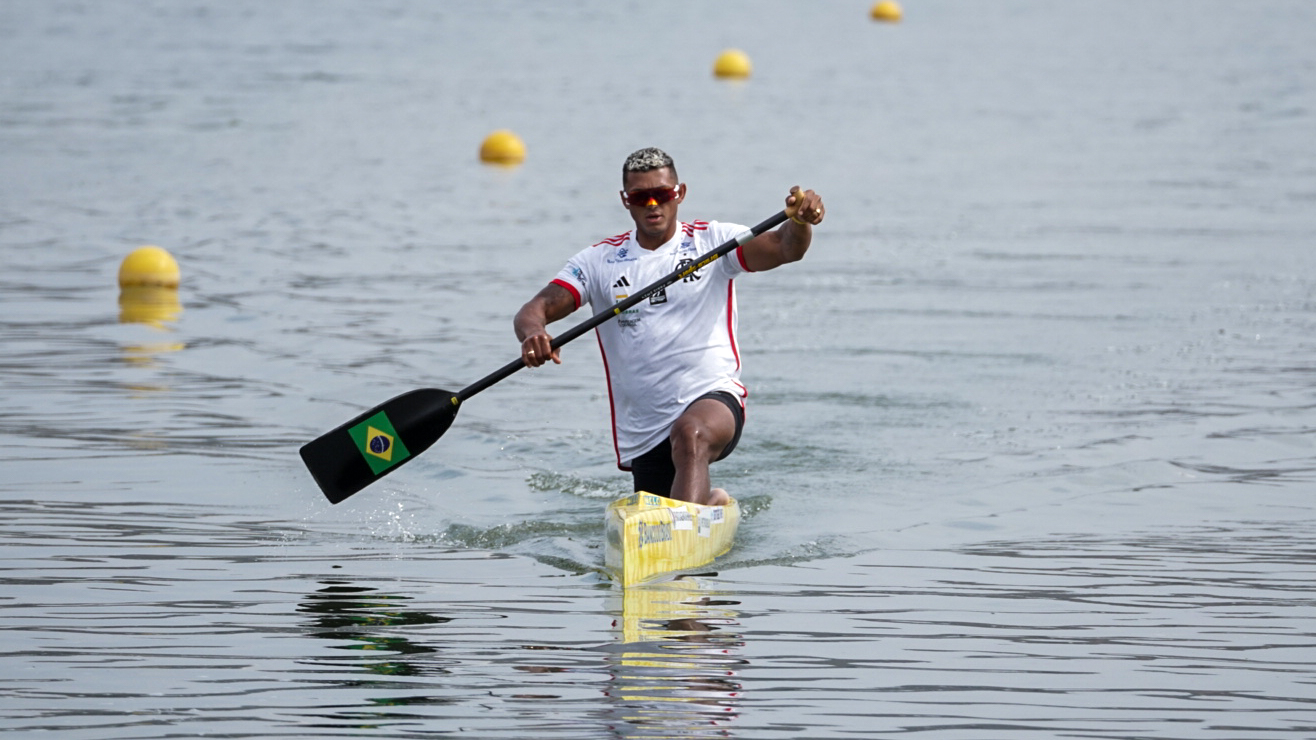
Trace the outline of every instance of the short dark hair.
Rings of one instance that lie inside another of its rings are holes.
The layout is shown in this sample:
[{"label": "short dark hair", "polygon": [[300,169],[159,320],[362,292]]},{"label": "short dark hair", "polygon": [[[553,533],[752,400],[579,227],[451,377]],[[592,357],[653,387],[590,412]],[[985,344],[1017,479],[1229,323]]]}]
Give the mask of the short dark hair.
[{"label": "short dark hair", "polygon": [[673,159],[665,152],[655,147],[647,147],[638,150],[629,155],[622,166],[623,185],[629,172],[645,172],[665,168],[671,168],[676,176],[676,170]]}]

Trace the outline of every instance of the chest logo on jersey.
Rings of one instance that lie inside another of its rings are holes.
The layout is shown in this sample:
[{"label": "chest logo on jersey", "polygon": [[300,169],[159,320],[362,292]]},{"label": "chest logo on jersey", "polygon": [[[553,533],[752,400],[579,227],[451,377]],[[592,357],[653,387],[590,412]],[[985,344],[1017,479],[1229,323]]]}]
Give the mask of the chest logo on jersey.
[{"label": "chest logo on jersey", "polygon": [[[698,274],[698,271],[694,271],[687,275],[682,280],[682,282],[687,283],[694,282],[700,280],[703,276]],[[683,258],[678,262],[677,269],[679,270],[683,270],[696,263],[694,260],[689,258]]]},{"label": "chest logo on jersey", "polygon": [[[641,318],[638,307],[632,307],[619,312],[617,320],[618,325],[624,328],[633,328],[639,325]],[[615,302],[620,303],[630,296],[624,293],[614,294]]]},{"label": "chest logo on jersey", "polygon": [[624,262],[632,262],[638,259],[636,256],[631,255],[628,247],[620,247],[614,251],[612,255],[608,256],[605,261],[610,264],[614,264]]}]

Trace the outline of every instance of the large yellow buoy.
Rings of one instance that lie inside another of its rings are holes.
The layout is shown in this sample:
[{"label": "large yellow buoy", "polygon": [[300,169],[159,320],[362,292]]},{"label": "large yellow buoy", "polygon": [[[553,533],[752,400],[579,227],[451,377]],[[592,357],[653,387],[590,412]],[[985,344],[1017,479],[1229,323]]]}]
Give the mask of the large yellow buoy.
[{"label": "large yellow buoy", "polygon": [[886,22],[899,22],[902,17],[902,7],[894,0],[881,0],[872,7],[870,14],[873,19]]},{"label": "large yellow buoy", "polygon": [[715,61],[713,71],[715,76],[721,78],[735,78],[739,79],[748,78],[752,72],[752,64],[748,56],[742,51],[738,49],[729,49],[722,52]]},{"label": "large yellow buoy", "polygon": [[180,277],[179,267],[173,256],[166,250],[157,246],[147,245],[134,250],[122,261],[118,275],[119,287],[140,286],[149,286],[169,288],[178,288]]},{"label": "large yellow buoy", "polygon": [[500,129],[488,135],[484,140],[480,149],[480,158],[483,162],[506,165],[518,164],[524,160],[526,155],[525,145],[519,137],[510,130]]}]

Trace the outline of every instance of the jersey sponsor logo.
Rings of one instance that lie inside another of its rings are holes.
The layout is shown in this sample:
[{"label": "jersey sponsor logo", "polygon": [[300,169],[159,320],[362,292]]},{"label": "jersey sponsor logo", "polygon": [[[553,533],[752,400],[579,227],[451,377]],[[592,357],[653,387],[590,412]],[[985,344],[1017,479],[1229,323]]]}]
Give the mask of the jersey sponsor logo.
[{"label": "jersey sponsor logo", "polygon": [[[641,318],[638,307],[634,306],[619,312],[615,312],[618,317],[617,322],[619,326],[627,328],[633,328],[639,325]],[[618,304],[627,299],[629,294],[613,294]]]},{"label": "jersey sponsor logo", "polygon": [[623,246],[616,249],[613,253],[604,260],[608,263],[612,264],[636,261],[638,257],[631,255],[630,251],[627,247]]},{"label": "jersey sponsor logo", "polygon": [[672,539],[672,525],[669,523],[663,523],[651,525],[641,522],[637,522],[638,544],[641,549],[648,545],[671,541]]},{"label": "jersey sponsor logo", "polygon": [[629,287],[631,284],[625,275],[623,275],[614,283],[612,287],[617,288],[625,287]]},{"label": "jersey sponsor logo", "polygon": [[571,275],[575,278],[581,283],[585,283],[585,279],[584,272],[579,267],[572,265],[569,269]]},{"label": "jersey sponsor logo", "polygon": [[351,428],[347,431],[373,472],[378,475],[409,458],[410,454],[385,412],[381,411]]},{"label": "jersey sponsor logo", "polygon": [[[692,271],[682,279],[682,282],[687,283],[700,280],[704,276],[698,275],[698,270]],[[679,270],[683,270],[694,265],[695,261],[693,259],[683,258],[678,262],[677,269]]]}]

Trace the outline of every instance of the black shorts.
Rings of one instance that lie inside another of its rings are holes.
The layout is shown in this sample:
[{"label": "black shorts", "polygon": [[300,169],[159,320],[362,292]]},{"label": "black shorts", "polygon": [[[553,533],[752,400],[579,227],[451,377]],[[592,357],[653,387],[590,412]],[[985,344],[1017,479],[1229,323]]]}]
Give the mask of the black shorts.
[{"label": "black shorts", "polygon": [[[671,452],[670,436],[652,449],[631,461],[631,471],[633,475],[635,491],[643,491],[664,496],[670,495],[676,472]],[[692,403],[705,399],[713,399],[723,402],[731,411],[735,420],[735,432],[732,439],[724,448],[716,461],[724,459],[734,451],[740,439],[744,424],[744,411],[738,399],[729,392],[721,391],[714,391],[699,397]]]}]

